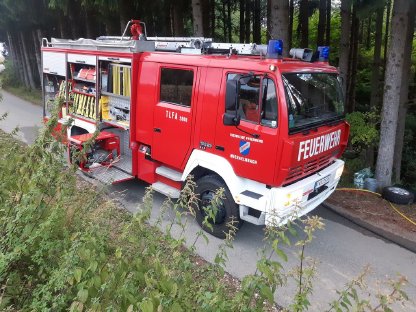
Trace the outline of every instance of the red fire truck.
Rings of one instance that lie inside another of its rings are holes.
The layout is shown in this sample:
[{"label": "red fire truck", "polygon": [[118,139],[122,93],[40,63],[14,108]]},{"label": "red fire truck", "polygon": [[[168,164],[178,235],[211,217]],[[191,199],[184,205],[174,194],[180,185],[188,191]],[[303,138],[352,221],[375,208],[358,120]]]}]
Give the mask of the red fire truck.
[{"label": "red fire truck", "polygon": [[320,47],[317,52],[306,49],[291,49],[292,58],[282,58],[282,41],[273,39],[268,45],[217,43],[207,38],[148,37],[143,23],[133,20],[129,24],[133,36],[126,37],[127,28],[122,37],[100,37],[95,40],[87,39],[71,40],[59,39],[43,40],[42,55],[44,106],[45,119],[50,115],[50,104],[58,96],[64,99],[59,123],[64,124],[73,121],[67,131],[68,150],[79,149],[99,130],[94,144],[88,148],[85,161],[79,163],[80,169],[104,183],[113,183],[138,178],[152,185],[153,190],[177,199],[184,182],[191,174],[198,185],[196,191],[200,199],[197,211],[197,221],[201,226],[216,191],[222,187],[225,195],[215,210],[215,220],[211,220],[213,230],[204,228],[217,237],[224,237],[229,220],[236,220],[237,227],[244,221],[260,225],[277,225],[285,223],[290,217],[304,215],[322,203],[335,189],[342,173],[344,164],[340,157],[346,146],[350,128],[344,120],[344,103],[336,68],[328,64],[328,47]]}]

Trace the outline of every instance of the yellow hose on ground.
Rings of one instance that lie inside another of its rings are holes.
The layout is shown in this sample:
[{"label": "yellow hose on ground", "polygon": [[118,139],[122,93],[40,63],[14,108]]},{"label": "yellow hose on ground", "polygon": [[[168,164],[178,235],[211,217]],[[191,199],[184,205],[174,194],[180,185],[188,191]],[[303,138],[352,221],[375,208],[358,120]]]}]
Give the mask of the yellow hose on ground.
[{"label": "yellow hose on ground", "polygon": [[[374,194],[380,197],[381,197],[381,194],[367,190],[363,189],[344,188],[338,188],[335,190],[344,191],[353,191],[366,192]],[[387,201],[394,210],[403,218],[411,223],[416,226],[416,222],[411,219],[404,214],[395,207],[391,202]]]}]

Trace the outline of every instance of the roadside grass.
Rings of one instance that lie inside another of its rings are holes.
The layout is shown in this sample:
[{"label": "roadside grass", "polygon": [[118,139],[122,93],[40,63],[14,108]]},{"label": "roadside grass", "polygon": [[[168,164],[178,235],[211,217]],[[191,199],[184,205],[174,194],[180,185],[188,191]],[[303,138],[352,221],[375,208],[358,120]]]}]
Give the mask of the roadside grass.
[{"label": "roadside grass", "polygon": [[[226,274],[227,251],[232,247],[235,230],[230,224],[230,233],[218,249],[213,265],[209,264],[194,253],[197,240],[210,240],[202,230],[197,233],[191,248],[185,248],[185,231],[189,214],[194,215],[196,197],[194,193],[195,183],[188,179],[178,201],[165,200],[155,226],[149,224],[153,201],[152,191],[148,188],[136,214],[132,215],[123,210],[105,195],[104,189],[98,189],[77,178],[75,166],[65,166],[62,159],[63,146],[52,137],[58,118],[52,116],[33,145],[26,146],[16,140],[13,135],[0,132],[0,311],[144,311],[280,311],[274,300],[280,288],[284,287],[290,278],[298,285],[287,311],[307,311],[311,305],[309,298],[312,292],[317,262],[307,257],[305,252],[316,231],[324,227],[319,217],[308,217],[280,227],[270,226],[265,229],[265,245],[258,250],[261,256],[255,273],[247,276],[240,282]],[[405,302],[407,298],[402,289],[407,280],[401,277],[392,282],[389,293],[377,293],[370,302],[364,281],[364,273],[337,292],[339,297],[328,303],[328,311],[388,311],[392,304]],[[298,251],[299,264],[289,270],[282,269],[288,257],[281,248],[282,244],[291,246]],[[213,212],[224,190],[220,190],[211,202]],[[169,221],[162,233],[160,226],[168,211]],[[172,229],[179,229],[179,236],[173,236]],[[73,152],[75,158],[84,156]]]},{"label": "roadside grass", "polygon": [[[27,310],[80,311],[208,311],[267,310],[276,311],[272,295],[269,303],[264,303],[265,296],[254,297],[244,294],[240,282],[225,273],[222,264],[226,262],[223,255],[217,256],[218,264],[211,265],[196,255],[192,249],[184,248],[184,238],[175,239],[170,233],[171,228],[182,225],[179,221],[185,212],[179,205],[168,200],[163,206],[176,212],[166,233],[148,223],[153,203],[152,191],[148,190],[135,215],[129,214],[106,196],[104,191],[96,188],[86,182],[76,178],[74,166],[64,167],[60,155],[62,146],[49,135],[55,126],[52,118],[33,146],[25,146],[11,135],[0,131],[0,310],[15,311]],[[203,236],[202,231],[195,241]]]},{"label": "roadside grass", "polygon": [[8,92],[22,99],[37,105],[41,106],[42,104],[42,94],[41,90],[35,89],[28,89],[22,86],[3,86],[3,89]]},{"label": "roadside grass", "polygon": [[40,89],[29,89],[23,86],[20,81],[16,76],[16,73],[13,67],[13,63],[8,59],[6,59],[5,66],[6,68],[4,72],[0,73],[0,88],[2,88],[6,91],[18,97],[37,105],[42,106],[42,93]]}]

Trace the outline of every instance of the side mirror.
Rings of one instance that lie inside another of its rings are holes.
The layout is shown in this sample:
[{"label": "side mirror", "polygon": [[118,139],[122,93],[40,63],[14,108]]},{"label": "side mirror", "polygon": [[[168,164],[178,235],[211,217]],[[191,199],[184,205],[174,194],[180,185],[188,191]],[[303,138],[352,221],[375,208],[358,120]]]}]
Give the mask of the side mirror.
[{"label": "side mirror", "polygon": [[237,89],[238,81],[236,80],[229,80],[227,81],[226,90],[226,110],[236,110]]},{"label": "side mirror", "polygon": [[227,126],[238,126],[240,123],[240,116],[233,113],[225,113],[223,116],[223,124]]}]

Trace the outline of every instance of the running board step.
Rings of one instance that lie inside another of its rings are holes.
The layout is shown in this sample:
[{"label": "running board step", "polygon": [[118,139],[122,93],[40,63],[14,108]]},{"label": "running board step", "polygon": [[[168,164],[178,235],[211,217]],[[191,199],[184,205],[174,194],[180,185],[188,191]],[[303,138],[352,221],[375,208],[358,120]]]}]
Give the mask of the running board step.
[{"label": "running board step", "polygon": [[164,166],[159,166],[161,167],[156,168],[156,173],[161,176],[165,177],[173,181],[181,181],[182,173],[172,169],[168,168]]},{"label": "running board step", "polygon": [[162,194],[171,198],[179,198],[180,194],[180,190],[177,189],[162,182],[157,182],[152,184],[152,188],[156,191]]},{"label": "running board step", "polygon": [[87,175],[105,184],[113,184],[133,179],[135,177],[115,167],[109,167],[101,166],[103,167],[96,168],[89,172],[86,172]]}]

